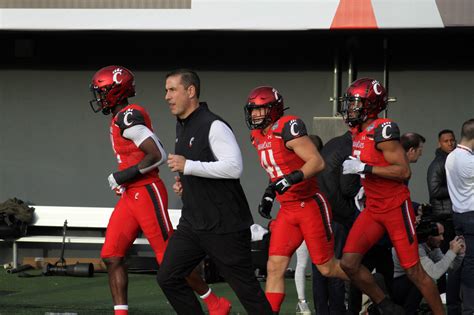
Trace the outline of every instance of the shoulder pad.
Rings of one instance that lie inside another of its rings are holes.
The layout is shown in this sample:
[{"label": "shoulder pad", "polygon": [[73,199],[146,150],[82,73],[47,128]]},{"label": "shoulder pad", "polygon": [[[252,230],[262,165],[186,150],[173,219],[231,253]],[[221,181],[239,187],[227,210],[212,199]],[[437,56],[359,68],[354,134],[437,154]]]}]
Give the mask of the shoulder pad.
[{"label": "shoulder pad", "polygon": [[303,121],[299,118],[295,117],[296,118],[291,119],[286,122],[285,123],[282,130],[282,139],[283,139],[285,143],[291,140],[307,135],[307,132],[306,127]]},{"label": "shoulder pad", "polygon": [[400,138],[400,131],[398,125],[394,122],[390,120],[387,120],[382,122],[375,128],[374,133],[374,141],[377,143],[393,140],[399,140]]},{"label": "shoulder pad", "polygon": [[121,112],[117,115],[116,123],[119,127],[121,131],[122,131],[130,127],[137,125],[146,125],[143,113],[140,110],[132,108],[130,108],[126,110]]}]

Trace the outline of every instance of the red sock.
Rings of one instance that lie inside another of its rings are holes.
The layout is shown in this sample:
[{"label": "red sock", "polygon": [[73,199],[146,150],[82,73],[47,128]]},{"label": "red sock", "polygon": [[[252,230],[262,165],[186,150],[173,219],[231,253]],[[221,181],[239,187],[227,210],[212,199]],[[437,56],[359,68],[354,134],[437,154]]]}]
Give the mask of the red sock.
[{"label": "red sock", "polygon": [[128,315],[128,305],[117,305],[115,306],[114,307],[114,315]]},{"label": "red sock", "polygon": [[208,309],[211,309],[218,306],[219,300],[217,296],[211,291],[207,297],[203,298],[201,297],[206,305],[207,305]]},{"label": "red sock", "polygon": [[284,293],[272,292],[266,292],[265,294],[271,306],[273,312],[279,312],[280,310],[281,305],[284,299],[285,295]]}]

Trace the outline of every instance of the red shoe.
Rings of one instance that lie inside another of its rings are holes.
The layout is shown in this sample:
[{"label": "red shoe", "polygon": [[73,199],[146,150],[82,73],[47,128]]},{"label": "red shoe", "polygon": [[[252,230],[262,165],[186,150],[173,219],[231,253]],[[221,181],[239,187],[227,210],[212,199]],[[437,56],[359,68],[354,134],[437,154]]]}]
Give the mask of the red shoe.
[{"label": "red shoe", "polygon": [[230,313],[231,305],[230,301],[223,297],[218,297],[219,301],[216,307],[210,308],[209,309],[209,315],[227,315]]}]

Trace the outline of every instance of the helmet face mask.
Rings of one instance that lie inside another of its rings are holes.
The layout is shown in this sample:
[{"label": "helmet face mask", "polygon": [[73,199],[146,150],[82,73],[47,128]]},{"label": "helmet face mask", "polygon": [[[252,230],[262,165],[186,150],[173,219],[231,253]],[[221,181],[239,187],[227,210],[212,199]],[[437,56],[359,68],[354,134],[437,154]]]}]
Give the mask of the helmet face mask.
[{"label": "helmet face mask", "polygon": [[349,127],[354,127],[364,122],[367,118],[367,114],[364,109],[363,100],[359,97],[354,97],[345,95],[342,100],[340,111],[344,120]]},{"label": "helmet face mask", "polygon": [[[259,87],[252,90],[247,100],[247,104],[244,106],[245,118],[247,125],[250,130],[259,129],[264,129],[279,119],[283,115],[284,107],[283,98],[277,90],[268,86],[262,86],[264,87]],[[256,110],[260,110],[260,116],[252,115]]]},{"label": "helmet face mask", "polygon": [[340,104],[339,111],[342,115],[344,120],[349,127],[355,127],[372,118],[377,118],[377,115],[386,108],[388,100],[387,94],[385,88],[376,80],[368,78],[363,78],[355,81],[349,86]]},{"label": "helmet face mask", "polygon": [[[90,85],[90,89],[93,95],[93,99],[89,102],[91,107],[95,114],[96,113],[101,111],[105,114],[110,114],[110,109],[107,104],[106,97],[107,99],[107,89],[103,88],[104,89],[96,88],[92,85]],[[108,113],[103,112],[107,111],[108,109]]]},{"label": "helmet face mask", "polygon": [[110,114],[115,106],[120,104],[125,101],[127,98],[135,96],[135,82],[133,73],[129,70],[120,66],[108,66],[97,71],[92,79],[92,83],[90,85],[90,89],[94,98],[89,102],[92,109],[95,113],[102,111],[102,113],[106,115]]}]

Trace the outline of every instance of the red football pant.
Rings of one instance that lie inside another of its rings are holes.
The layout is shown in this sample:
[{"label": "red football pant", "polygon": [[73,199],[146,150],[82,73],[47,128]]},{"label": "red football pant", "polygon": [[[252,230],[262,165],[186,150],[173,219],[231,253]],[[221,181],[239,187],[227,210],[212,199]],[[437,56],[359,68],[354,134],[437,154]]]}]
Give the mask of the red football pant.
[{"label": "red football pant", "polygon": [[284,256],[291,257],[304,239],[313,263],[317,265],[323,264],[331,259],[334,255],[334,240],[331,225],[332,215],[330,207],[327,201],[322,194],[317,193],[314,197],[303,201],[289,202],[282,204],[276,219],[272,225],[271,230],[271,236],[269,252],[269,256]]},{"label": "red football pant", "polygon": [[160,180],[145,186],[127,188],[122,195],[113,212],[110,218],[106,233],[105,241],[101,253],[101,258],[116,257],[124,257],[127,251],[136,239],[138,231],[142,230],[145,236],[148,240],[156,256],[158,263],[161,263],[169,238],[173,232],[172,225],[168,213],[168,198],[166,189],[162,181]]},{"label": "red football pant", "polygon": [[412,205],[411,200],[407,199],[403,204],[382,213],[374,213],[368,208],[363,210],[356,220],[349,233],[343,253],[358,253],[363,255],[387,232],[397,253],[401,266],[406,269],[412,267],[419,261],[418,246],[415,229],[415,217]]}]

